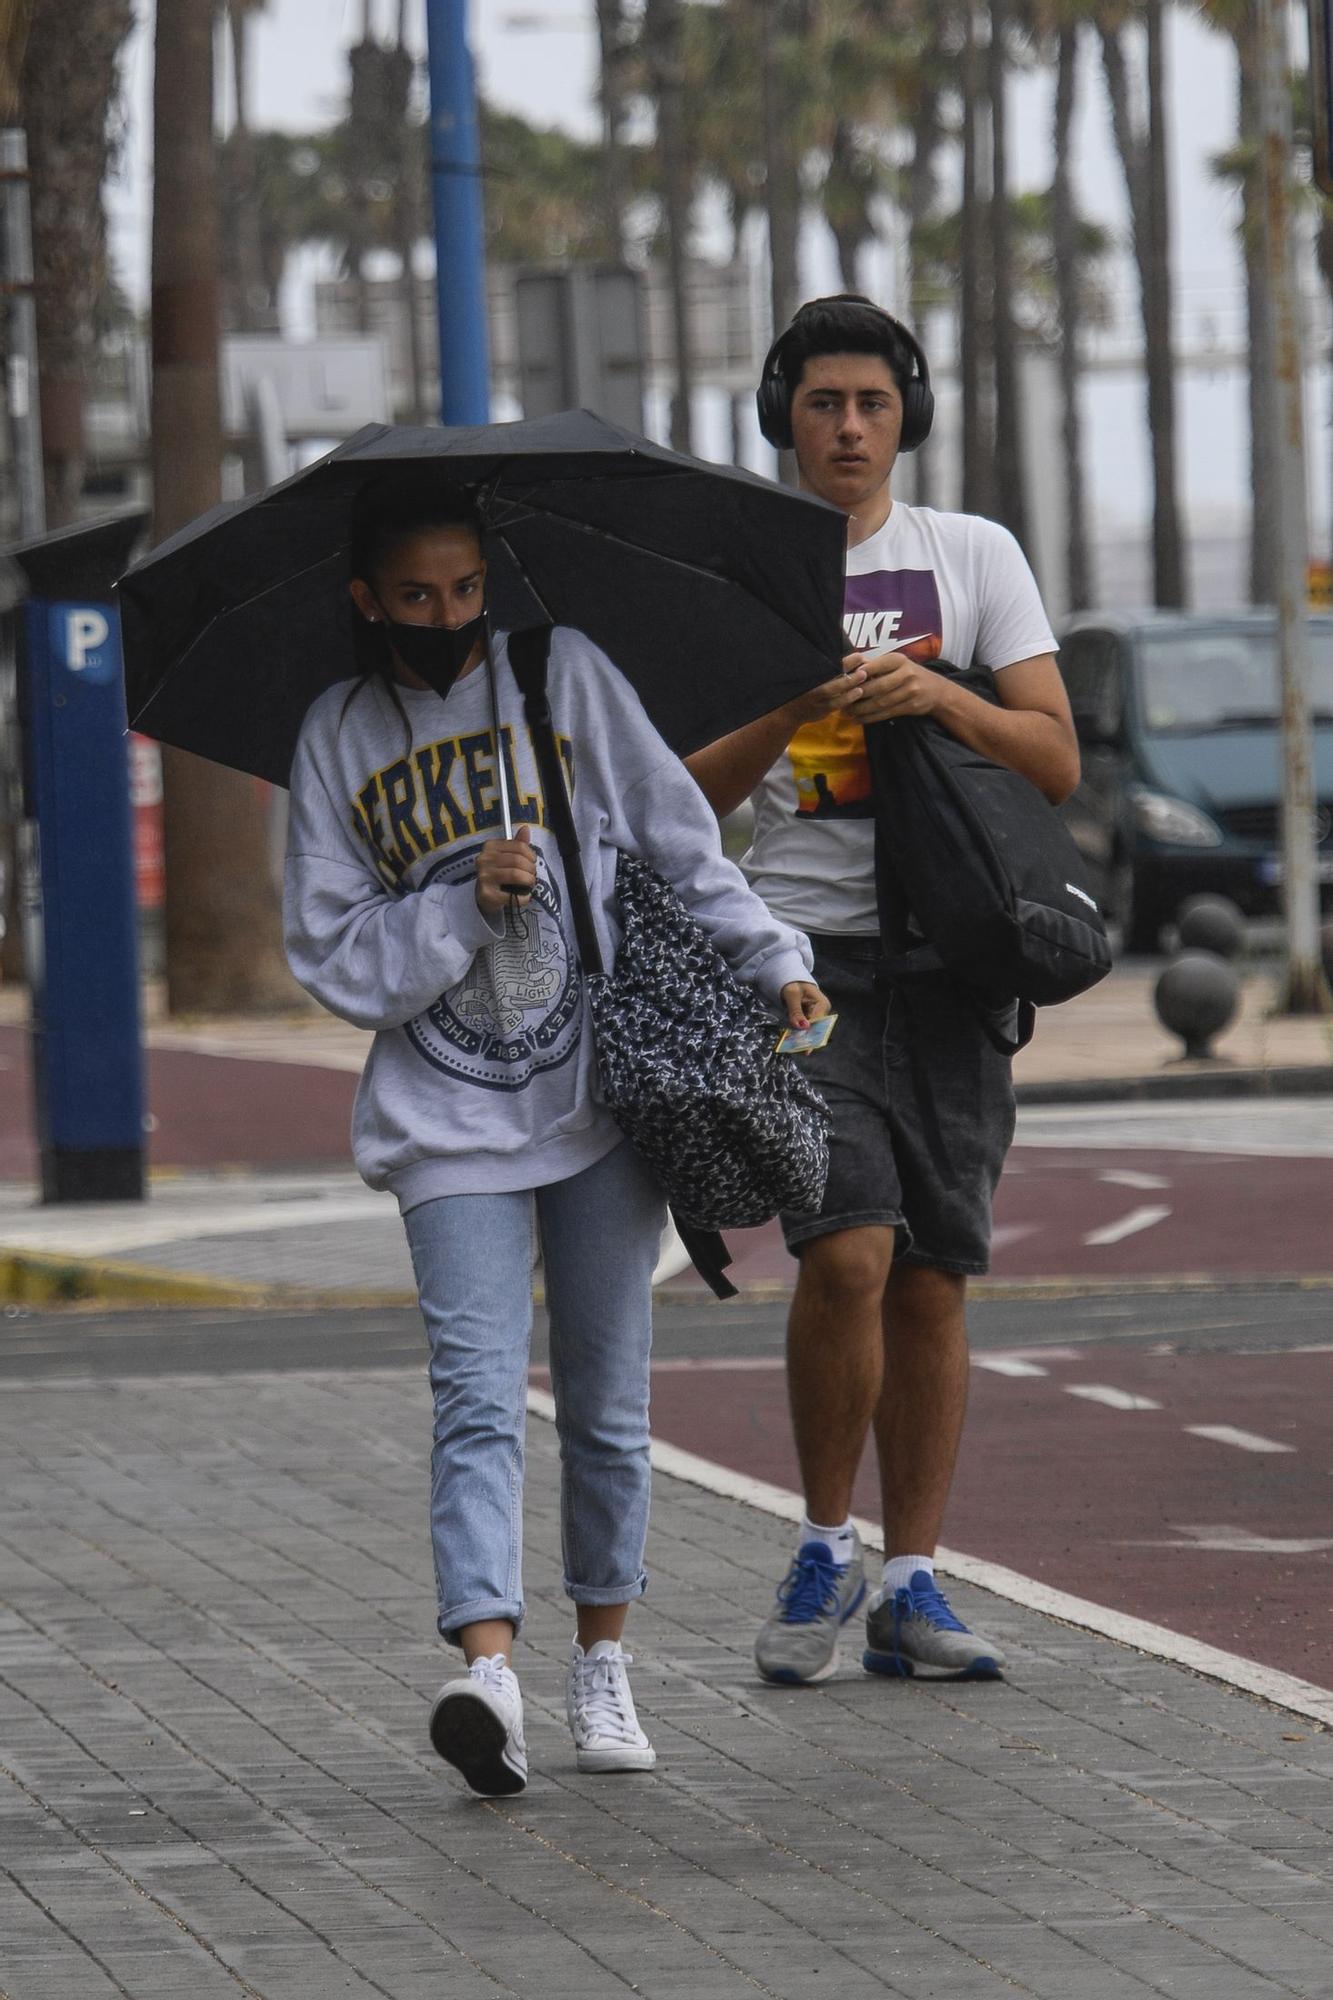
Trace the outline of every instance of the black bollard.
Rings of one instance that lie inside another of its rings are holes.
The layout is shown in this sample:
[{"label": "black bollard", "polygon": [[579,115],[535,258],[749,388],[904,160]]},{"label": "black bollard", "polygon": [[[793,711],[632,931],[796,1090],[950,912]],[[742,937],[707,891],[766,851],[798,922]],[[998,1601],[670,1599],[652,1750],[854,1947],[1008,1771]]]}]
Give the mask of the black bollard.
[{"label": "black bollard", "polygon": [[1237,958],[1245,946],[1245,930],[1243,916],[1238,906],[1230,899],[1221,895],[1199,894],[1187,898],[1181,905],[1176,918],[1179,949],[1199,949],[1229,960]]},{"label": "black bollard", "polygon": [[1182,953],[1169,963],[1157,980],[1154,992],[1154,1006],[1163,1025],[1182,1040],[1186,1059],[1212,1059],[1211,1039],[1229,1025],[1239,1009],[1240,979],[1234,966],[1216,953],[1196,949]]}]

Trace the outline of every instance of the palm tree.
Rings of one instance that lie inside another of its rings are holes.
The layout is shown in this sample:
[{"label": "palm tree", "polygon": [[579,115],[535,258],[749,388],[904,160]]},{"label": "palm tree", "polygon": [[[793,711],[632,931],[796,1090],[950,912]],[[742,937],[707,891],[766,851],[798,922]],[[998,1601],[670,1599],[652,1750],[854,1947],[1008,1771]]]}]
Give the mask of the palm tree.
[{"label": "palm tree", "polygon": [[624,262],[626,252],[627,211],[630,195],[625,138],[628,107],[627,70],[629,35],[624,0],[597,0],[597,21],[599,44],[599,108],[602,122],[600,191],[603,225],[616,262]]},{"label": "palm tree", "polygon": [[111,116],[118,89],[118,55],[133,23],[133,0],[35,0],[21,75],[21,88],[30,159],[35,290],[47,519],[48,527],[64,526],[76,519],[82,490],[85,458],[84,398],[97,344],[99,316],[109,288],[102,190],[113,146]]},{"label": "palm tree", "polygon": [[1043,45],[1054,52],[1056,74],[1052,128],[1053,171],[1049,199],[1052,272],[1056,304],[1056,351],[1061,400],[1061,453],[1064,471],[1066,596],[1070,610],[1084,607],[1096,601],[1088,523],[1080,390],[1082,373],[1080,349],[1086,285],[1085,227],[1079,221],[1072,135],[1079,88],[1079,63],[1091,10],[1088,0],[1041,0],[1033,10],[1033,28]]},{"label": "palm tree", "polygon": [[21,114],[21,71],[32,9],[32,0],[8,0],[0,11],[0,122],[11,124],[18,122]]},{"label": "palm tree", "polygon": [[[919,334],[924,334],[929,312],[942,297],[927,278],[920,240],[940,194],[936,161],[944,141],[944,98],[952,74],[944,10],[932,8],[916,58],[916,83],[910,99],[911,154],[906,173],[906,206],[908,241],[908,317]],[[934,504],[934,456],[930,443],[915,456],[915,497],[922,506]]]},{"label": "palm tree", "polygon": [[[1159,606],[1184,606],[1187,590],[1176,472],[1177,451],[1167,172],[1166,93],[1164,75],[1164,0],[1107,0],[1096,9],[1115,144],[1120,157],[1130,210],[1132,245],[1139,277],[1148,427],[1153,479],[1152,531],[1154,600]],[[1140,21],[1146,31],[1147,130],[1136,122],[1132,110],[1125,34],[1131,21]]]},{"label": "palm tree", "polygon": [[[157,11],[155,35],[154,122],[154,201],[152,231],[152,451],[155,535],[164,538],[220,499],[221,431],[218,372],[219,251],[216,158],[213,135],[213,0],[174,0]],[[166,939],[168,1003],[173,1013],[258,1012],[292,1005],[294,990],[283,959],[262,799],[253,781],[182,751],[165,751]]]},{"label": "palm tree", "polygon": [[1007,81],[1010,0],[991,0],[986,72],[991,121],[991,196],[988,213],[990,229],[992,346],[995,390],[995,499],[997,515],[1023,545],[1027,539],[1026,483],[1022,438],[1022,398],[1013,307],[1014,291],[1008,160]]},{"label": "palm tree", "polygon": [[1245,275],[1247,327],[1247,395],[1250,442],[1250,481],[1251,493],[1249,587],[1252,603],[1276,602],[1279,559],[1276,504],[1278,412],[1275,376],[1263,359],[1274,351],[1270,294],[1264,264],[1262,194],[1257,143],[1259,58],[1256,13],[1248,0],[1207,0],[1202,12],[1210,24],[1233,39],[1237,55],[1237,136],[1235,144],[1211,163],[1217,178],[1236,183],[1240,194],[1239,242]]},{"label": "palm tree", "polygon": [[224,307],[228,324],[238,332],[274,331],[279,325],[277,293],[268,285],[262,241],[263,221],[254,135],[250,120],[250,92],[249,29],[252,16],[266,6],[268,0],[225,0],[224,9],[232,56],[234,123],[219,150],[219,183],[223,220],[222,236]]},{"label": "palm tree", "polygon": [[693,352],[688,302],[687,275],[693,204],[693,172],[687,149],[683,101],[684,59],[682,8],[679,0],[645,0],[641,34],[642,53],[656,115],[658,165],[670,295],[674,361],[674,376],[670,416],[670,442],[674,449],[689,452],[692,447]]},{"label": "palm tree", "polygon": [[989,341],[987,237],[983,228],[979,162],[979,128],[982,95],[974,0],[963,0],[960,75],[961,111],[961,221],[959,302],[958,306],[962,468],[962,510],[986,515],[992,511],[994,446],[982,359]]}]

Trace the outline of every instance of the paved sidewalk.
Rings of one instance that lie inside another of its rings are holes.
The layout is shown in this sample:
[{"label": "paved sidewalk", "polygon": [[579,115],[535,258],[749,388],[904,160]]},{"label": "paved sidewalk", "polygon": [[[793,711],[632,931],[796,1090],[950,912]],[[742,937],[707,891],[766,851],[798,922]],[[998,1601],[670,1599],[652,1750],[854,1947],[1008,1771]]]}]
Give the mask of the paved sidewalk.
[{"label": "paved sidewalk", "polygon": [[555,1441],[546,1422],[532,1422],[528,1514],[530,1617],[520,1650],[534,1779],[520,1800],[486,1805],[466,1796],[428,1750],[425,1708],[440,1675],[424,1517],[428,1403],[418,1370],[11,1381],[0,1409],[8,1608],[1,1626],[0,1989],[11,2000],[283,1999],[644,1995],[650,2000],[867,2000],[890,1993],[907,1999],[1246,2000],[1333,1995],[1333,1733],[1182,1671],[960,1586],[959,1606],[1012,1652],[1007,1685],[899,1685],[865,1678],[852,1661],[822,1690],[769,1690],[755,1680],[748,1649],[790,1540],[785,1523],[671,1478],[657,1478],[649,1596],[633,1615],[636,1690],[661,1761],[650,1778],[577,1776],[560,1707],[570,1612],[558,1590]]},{"label": "paved sidewalk", "polygon": [[[1224,1077],[1227,1071],[1333,1067],[1333,1022],[1275,1017],[1272,1012],[1277,988],[1276,962],[1259,962],[1246,967],[1239,1018],[1216,1040],[1217,1063],[1183,1062],[1179,1040],[1160,1027],[1151,998],[1164,962],[1132,961],[1117,966],[1104,982],[1069,1004],[1040,1011],[1035,1039],[1016,1061],[1015,1075],[1019,1085],[1080,1084],[1170,1074]],[[153,1048],[295,1063],[359,1072],[370,1036],[317,1010],[276,1022],[224,1021],[181,1024],[151,1015],[147,1038]]]}]

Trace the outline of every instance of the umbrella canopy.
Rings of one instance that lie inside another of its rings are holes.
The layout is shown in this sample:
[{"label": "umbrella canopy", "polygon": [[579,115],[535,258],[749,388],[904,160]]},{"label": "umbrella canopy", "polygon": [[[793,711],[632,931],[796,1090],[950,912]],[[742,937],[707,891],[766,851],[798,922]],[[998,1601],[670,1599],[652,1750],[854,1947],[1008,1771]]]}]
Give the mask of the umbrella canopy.
[{"label": "umbrella canopy", "polygon": [[744,472],[679,455],[580,410],[537,420],[470,428],[367,427],[306,471],[261,495],[214,509],[155,549],[120,581],[129,710],[133,727],[165,742],[285,785],[304,712],[324,688],[355,673],[346,587],[352,506],[359,488],[393,470],[438,464],[441,482],[473,490],[490,531],[487,605],[494,623],[512,628],[548,619],[586,631],[629,678],[662,735],[682,756],[827,680],[840,661],[845,518],[836,508]]}]

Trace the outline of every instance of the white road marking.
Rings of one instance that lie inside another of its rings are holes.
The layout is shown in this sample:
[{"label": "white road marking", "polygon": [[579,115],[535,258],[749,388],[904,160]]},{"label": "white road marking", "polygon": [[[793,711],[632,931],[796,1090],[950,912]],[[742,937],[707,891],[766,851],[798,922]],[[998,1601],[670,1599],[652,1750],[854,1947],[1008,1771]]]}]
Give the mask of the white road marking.
[{"label": "white road marking", "polygon": [[1170,1524],[1183,1540],[1132,1544],[1139,1546],[1179,1547],[1183,1546],[1212,1551],[1274,1555],[1291,1555],[1320,1552],[1333,1549],[1333,1537],[1281,1538],[1255,1534],[1243,1528],[1225,1524],[1193,1526],[1182,1524]]},{"label": "white road marking", "polygon": [[1123,1186],[1144,1191],[1163,1190],[1171,1186],[1170,1180],[1162,1176],[1135,1170],[1104,1170],[1095,1177],[1103,1183]]},{"label": "white road marking", "polygon": [[[936,1550],[939,1567],[951,1576],[1035,1612],[1100,1635],[1153,1657],[1173,1662],[1291,1711],[1333,1727],[1333,1691],[1143,1620],[1065,1593],[998,1564],[945,1548]],[[657,1471],[797,1525],[804,1516],[804,1503],[799,1495],[715,1463],[662,1441],[653,1441],[651,1462]],[[554,1422],[554,1400],[546,1391],[528,1390],[528,1410],[534,1416]],[[854,1522],[864,1544],[878,1553],[884,1549],[882,1530],[876,1523],[857,1518]]]},{"label": "white road marking", "polygon": [[1296,1448],[1289,1444],[1273,1441],[1258,1435],[1227,1425],[1190,1425],[1184,1427],[1187,1433],[1209,1440],[1230,1445],[1253,1452],[1268,1453],[1293,1453]]},{"label": "white road marking", "polygon": [[1108,1385],[1088,1384],[1064,1384],[1065,1393],[1118,1410],[1158,1410],[1163,1406],[1153,1399]]},{"label": "white road marking", "polygon": [[994,1226],[992,1233],[991,1246],[993,1251],[998,1251],[1020,1240],[1038,1232],[1040,1225],[1036,1224],[1021,1225],[1010,1224]]},{"label": "white road marking", "polygon": [[998,1354],[975,1354],[971,1357],[973,1366],[1008,1377],[1046,1377],[1049,1371],[1044,1367],[1014,1356]]},{"label": "white road marking", "polygon": [[1086,1246],[1096,1247],[1113,1245],[1166,1219],[1172,1212],[1169,1206],[1159,1204],[1140,1207],[1115,1221],[1085,1235],[1082,1240]]},{"label": "white road marking", "polygon": [[1304,1097],[1052,1107],[1019,1107],[1015,1146],[1205,1153],[1214,1157],[1333,1157],[1333,1094]]},{"label": "white road marking", "polygon": [[85,1256],[114,1255],[192,1239],[277,1231],[382,1218],[387,1228],[397,1224],[397,1206],[392,1197],[367,1189],[307,1199],[246,1201],[211,1212],[194,1208],[172,1214],[165,1206],[155,1214],[151,1202],[142,1213],[82,1219],[58,1212],[49,1224],[41,1214],[4,1220],[3,1249]]}]

